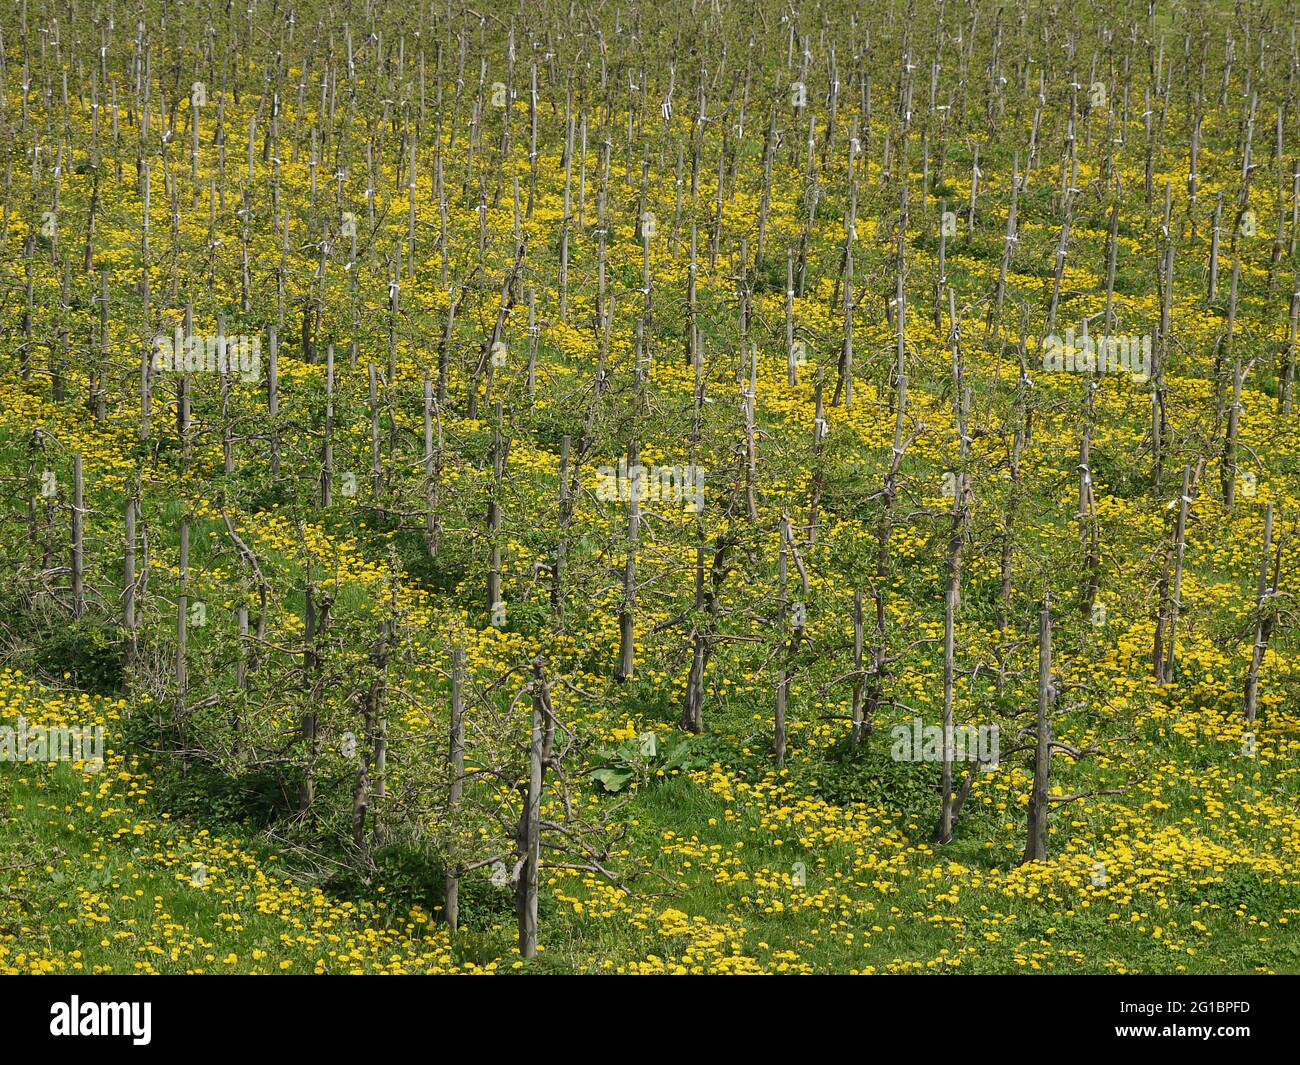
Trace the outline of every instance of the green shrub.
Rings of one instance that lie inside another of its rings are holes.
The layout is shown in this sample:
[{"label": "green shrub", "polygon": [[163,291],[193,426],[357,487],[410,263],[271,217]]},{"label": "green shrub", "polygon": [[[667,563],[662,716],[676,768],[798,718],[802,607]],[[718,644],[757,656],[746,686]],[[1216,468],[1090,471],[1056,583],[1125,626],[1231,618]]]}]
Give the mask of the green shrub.
[{"label": "green shrub", "polygon": [[83,692],[106,695],[121,691],[124,672],[124,649],[118,630],[91,621],[74,621],[59,626],[38,637],[33,648],[34,661],[38,669],[57,684],[66,679]]}]

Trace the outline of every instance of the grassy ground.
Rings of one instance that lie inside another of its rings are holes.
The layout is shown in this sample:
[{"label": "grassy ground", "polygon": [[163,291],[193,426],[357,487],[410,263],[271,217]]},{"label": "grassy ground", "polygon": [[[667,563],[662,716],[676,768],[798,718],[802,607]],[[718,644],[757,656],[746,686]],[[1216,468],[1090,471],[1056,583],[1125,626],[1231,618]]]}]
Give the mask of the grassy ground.
[{"label": "grassy ground", "polygon": [[[485,47],[482,90],[512,75],[515,105],[498,109],[429,55],[414,80],[414,38],[360,34],[331,116],[318,114],[307,34],[263,34],[225,17],[214,57],[197,7],[171,16],[154,60],[159,118],[146,134],[123,95],[119,126],[93,121],[94,60],[82,57],[65,103],[54,89],[70,56],[6,20],[0,390],[0,724],[103,725],[109,754],[103,770],[0,760],[0,972],[1300,972],[1300,891],[1300,431],[1281,405],[1296,259],[1289,140],[1274,154],[1271,117],[1294,90],[1268,4],[1240,15],[1274,47],[1232,66],[1216,108],[1225,43],[1212,6],[1196,6],[1186,49],[1163,8],[1139,40],[1075,8],[1015,22],[993,54],[990,11],[968,56],[956,47],[966,21],[919,4],[911,67],[889,32],[862,49],[858,18],[805,24],[815,110],[842,78],[837,126],[816,113],[812,163],[801,147],[808,116],[785,99],[797,52],[774,5],[758,26],[739,6],[667,5],[642,11],[635,34],[603,9],[613,74],[598,79],[590,44],[559,37],[592,138],[577,194],[566,144],[567,83],[541,54],[537,156],[531,156],[523,51],[507,76],[505,22],[469,28]],[[971,480],[955,631],[954,721],[1001,728],[1002,758],[974,784],[953,841],[938,847],[939,766],[893,756],[893,729],[943,717],[945,586],[955,513],[943,483],[960,466]],[[1053,371],[1042,359],[1057,246],[1071,219],[1055,329],[1079,331],[1111,305],[1117,334],[1149,337],[1160,327],[1162,251],[1175,250],[1162,378],[1168,421],[1156,461],[1150,379]],[[488,859],[517,852],[518,787],[526,781],[531,699],[548,684],[564,757],[546,774],[539,956],[518,955],[513,889]],[[179,323],[190,304],[195,334],[278,336],[278,417],[271,419],[267,384],[196,370],[185,379],[192,420],[179,430],[179,376],[158,370],[147,423],[138,396],[142,344]],[[635,440],[643,463],[706,471],[704,514],[654,500],[638,530],[632,678],[616,679],[629,514],[597,486]],[[1052,809],[1047,860],[1024,864],[1039,604],[1054,605]],[[854,592],[885,616],[875,733],[851,750]],[[1193,470],[1173,678],[1157,683],[1150,666],[1183,470]],[[879,545],[895,430],[899,177],[907,179],[904,451],[886,566]],[[447,765],[452,649],[467,654],[468,786],[455,805]],[[138,495],[136,656],[129,664],[123,627],[124,507]],[[833,399],[846,327],[839,285],[853,209],[853,402]],[[942,58],[941,107],[902,114],[895,80]],[[701,735],[679,728],[694,642],[709,639]],[[75,604],[70,573],[74,455],[84,469],[84,603]],[[675,110],[635,88],[633,45],[650,49],[652,83],[678,57]],[[1246,723],[1242,703],[1257,615],[1274,622],[1260,670],[1259,720]],[[1266,506],[1274,506],[1279,590],[1259,609],[1255,598]],[[786,257],[807,256],[807,280],[789,311],[807,360],[788,378]],[[1247,205],[1259,224],[1220,234],[1217,293],[1208,294],[1212,211]],[[1163,87],[1177,70],[1154,143],[1143,109],[1164,28]],[[452,857],[466,864],[458,932],[439,922]],[[1081,436],[1089,423],[1096,517],[1079,519]],[[773,758],[775,691],[789,669],[789,751]],[[121,29],[104,64],[124,88],[140,65]],[[846,65],[859,54],[875,80],[873,133]],[[513,294],[501,366],[485,362],[503,291]],[[1246,78],[1258,99],[1252,169],[1242,167]],[[1242,371],[1238,449],[1225,453],[1233,365]],[[176,671],[179,598],[192,607],[183,687]],[[1040,69],[1046,92],[1035,169],[1026,171]],[[425,380],[446,386],[429,427],[435,462],[425,455]],[[997,314],[1014,172],[1024,180]],[[486,592],[495,557],[508,616],[494,623]],[[696,601],[719,557],[717,622]],[[181,92],[192,65],[210,80],[203,105]],[[1189,200],[1190,130],[1200,121],[1196,202]],[[367,772],[383,736],[388,757],[381,797]],[[567,568],[558,610],[548,582],[563,541]],[[262,638],[238,635],[240,604],[266,622]],[[787,631],[796,594],[808,623],[794,652]],[[329,601],[326,633],[306,644],[307,617]],[[745,408],[752,400],[756,460],[747,484]],[[1082,104],[1089,62],[1110,102]],[[358,781],[372,788],[361,832],[353,829]],[[784,520],[799,551],[779,578]],[[763,140],[770,123],[782,132],[765,177]],[[963,450],[953,398],[970,388]],[[510,442],[505,474],[493,477],[497,433]],[[1091,568],[1100,615],[1079,606]],[[337,351],[329,418],[324,347]],[[571,237],[561,311],[560,229]],[[1066,197],[1059,151],[1078,149]],[[692,325],[700,335],[699,370],[684,357]],[[561,486],[563,440],[580,470]],[[189,528],[189,571],[180,579],[181,524]],[[951,97],[958,62],[975,74]],[[703,49],[686,63],[683,26]],[[769,210],[761,263],[756,220]],[[1092,567],[1080,536],[1096,529]]]},{"label": "grassy ground", "polygon": [[[787,772],[775,775],[743,751],[744,714],[735,713],[712,746],[729,750],[728,766],[674,774],[641,787],[628,811],[628,852],[653,857],[641,898],[629,898],[588,878],[555,877],[544,896],[542,954],[527,968],[546,971],[881,972],[1293,972],[1300,969],[1300,942],[1290,930],[1300,913],[1300,888],[1284,876],[1294,858],[1294,819],[1279,792],[1295,775],[1266,739],[1252,772],[1243,772],[1215,714],[1199,715],[1190,737],[1154,720],[1144,726],[1167,767],[1131,796],[1061,816],[1051,835],[1060,857],[1039,868],[1018,868],[1024,814],[1006,789],[990,788],[970,820],[970,836],[938,853],[927,841],[930,814],[878,805],[831,806],[807,794],[825,787],[826,762],[796,756]],[[117,709],[97,702],[96,713],[110,726],[108,765],[98,774],[63,765],[6,765],[3,770],[5,895],[0,900],[0,965],[17,972],[478,972],[516,969],[510,891],[484,882],[468,893],[467,928],[455,937],[430,922],[435,913],[386,900],[382,885],[365,901],[351,903],[311,885],[310,872],[267,842],[176,820],[157,807],[146,761],[116,746]],[[39,692],[6,675],[7,691],[40,702]],[[48,721],[69,711],[65,700],[49,700]],[[1106,884],[1094,885],[1097,856],[1105,860]]]}]

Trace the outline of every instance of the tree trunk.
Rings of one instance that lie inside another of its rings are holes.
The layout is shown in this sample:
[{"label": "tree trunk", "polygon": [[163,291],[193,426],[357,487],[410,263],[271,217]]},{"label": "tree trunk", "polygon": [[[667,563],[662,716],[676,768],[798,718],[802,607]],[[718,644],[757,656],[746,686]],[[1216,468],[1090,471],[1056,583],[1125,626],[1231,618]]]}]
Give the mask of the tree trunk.
[{"label": "tree trunk", "polygon": [[1022,862],[1046,860],[1052,736],[1050,715],[1053,698],[1050,598],[1046,596],[1040,612],[1039,641],[1038,700],[1036,718],[1032,785],[1027,817],[1027,843]]},{"label": "tree trunk", "polygon": [[463,647],[458,644],[453,649],[450,714],[450,732],[448,758],[449,791],[448,800],[449,839],[445,880],[444,915],[449,926],[453,931],[458,928],[459,914],[459,892],[461,872],[458,863],[457,835],[459,830],[457,816],[463,794],[464,780],[464,687],[465,655]]}]

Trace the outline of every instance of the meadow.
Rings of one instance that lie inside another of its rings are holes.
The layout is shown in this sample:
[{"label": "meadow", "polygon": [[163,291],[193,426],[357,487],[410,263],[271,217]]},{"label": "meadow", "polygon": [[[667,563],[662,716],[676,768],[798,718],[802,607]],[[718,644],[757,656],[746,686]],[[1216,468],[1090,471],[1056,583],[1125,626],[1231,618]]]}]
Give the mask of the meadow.
[{"label": "meadow", "polygon": [[1203,974],[1300,972],[1300,414],[1295,393],[1300,290],[1300,58],[1294,7],[1279,0],[1040,4],[945,0],[520,4],[512,8],[332,1],[22,3],[0,15],[0,973]]}]

